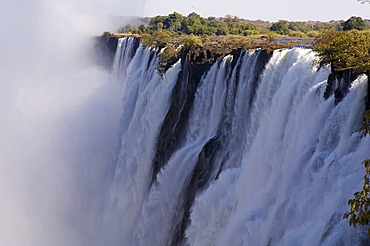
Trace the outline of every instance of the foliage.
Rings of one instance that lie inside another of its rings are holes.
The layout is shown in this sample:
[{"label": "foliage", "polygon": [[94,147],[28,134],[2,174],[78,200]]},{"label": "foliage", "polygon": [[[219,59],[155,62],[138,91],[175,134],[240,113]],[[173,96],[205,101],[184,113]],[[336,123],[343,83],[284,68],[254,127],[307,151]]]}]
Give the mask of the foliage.
[{"label": "foliage", "polygon": [[307,25],[303,22],[291,22],[288,24],[288,28],[293,31],[299,32],[303,32],[303,33],[307,32],[312,29],[312,26]]},{"label": "foliage", "polygon": [[207,44],[207,43],[211,42],[211,41],[208,35],[206,34],[204,34],[203,36],[202,34],[201,41],[203,44]]},{"label": "foliage", "polygon": [[260,34],[258,30],[247,30],[242,33],[244,36],[259,35]]},{"label": "foliage", "polygon": [[257,42],[253,39],[247,38],[239,38],[237,39],[233,39],[232,42],[233,46],[238,47],[243,47],[251,44],[255,44]]},{"label": "foliage", "polygon": [[320,32],[316,31],[310,31],[306,33],[307,37],[311,38],[315,38],[319,36],[320,34]]},{"label": "foliage", "polygon": [[278,37],[278,35],[276,33],[272,32],[270,32],[267,36],[267,41],[271,43],[271,42],[275,41]]},{"label": "foliage", "polygon": [[370,36],[366,32],[355,30],[349,31],[331,31],[323,33],[316,38],[316,48],[321,66],[325,64],[331,64],[334,70],[340,70],[351,69],[359,74],[370,74]]},{"label": "foliage", "polygon": [[356,29],[361,30],[365,30],[367,26],[364,20],[359,17],[352,17],[344,22],[305,22],[280,20],[277,22],[270,24],[269,22],[257,21],[251,21],[240,18],[236,16],[229,15],[219,18],[213,17],[203,18],[198,14],[193,12],[186,16],[184,16],[174,11],[173,13],[166,16],[157,16],[145,19],[146,23],[145,25],[141,24],[138,28],[128,25],[121,27],[117,32],[121,32],[137,34],[145,33],[150,34],[157,31],[167,31],[175,35],[188,35],[193,34],[199,36],[206,34],[210,36],[243,35],[243,36],[258,35],[266,35],[272,31],[280,35],[289,35],[295,37],[306,37],[300,33],[303,33],[310,37],[316,36],[311,32],[325,32],[331,30],[335,31]]},{"label": "foliage", "polygon": [[126,26],[119,28],[117,32],[120,33],[125,33],[140,34],[142,33],[142,31],[135,27],[129,24],[126,25]]},{"label": "foliage", "polygon": [[353,29],[360,30],[364,30],[368,29],[367,25],[361,17],[357,17],[353,16],[346,21],[342,23],[341,24],[341,25],[345,31],[348,30],[355,30]]},{"label": "foliage", "polygon": [[106,31],[104,33],[103,31],[102,37],[108,38],[109,37],[114,36],[114,34],[110,33],[112,32]]},{"label": "foliage", "polygon": [[151,47],[156,48],[156,47],[160,48],[165,47],[168,43],[172,42],[172,37],[171,37],[169,32],[167,31],[157,30],[159,31],[154,32],[150,35],[151,34],[145,34],[141,35],[142,43],[143,46],[146,47],[150,46]]},{"label": "foliage", "polygon": [[192,34],[186,36],[181,39],[181,43],[183,44],[183,48],[186,49],[195,48],[193,47],[199,46],[202,42],[199,38]]},{"label": "foliage", "polygon": [[277,22],[272,24],[272,26],[270,28],[271,31],[275,31],[277,33],[282,35],[286,35],[289,34],[288,22],[284,20],[280,20]]},{"label": "foliage", "polygon": [[[219,18],[213,17],[203,18],[198,14],[193,12],[186,16],[184,16],[176,12],[175,12],[166,16],[157,16],[146,19],[147,23],[146,25],[141,24],[138,28],[131,26],[127,26],[119,28],[119,32],[142,33],[152,34],[152,33],[160,30],[167,31],[174,34],[181,35],[188,35],[192,34],[200,36],[204,34],[211,36],[242,35],[246,36],[253,35],[265,35],[272,31],[280,35],[289,35],[291,34],[297,36],[299,32],[306,34],[313,31],[324,32],[330,30],[348,30],[344,22],[342,25],[338,22],[289,22],[285,20],[279,20],[278,22],[270,24],[269,22],[257,21],[251,21],[240,18],[236,16],[228,15]],[[358,23],[352,18],[346,21],[351,27],[355,26],[355,29],[362,29],[354,24]]]},{"label": "foliage", "polygon": [[307,35],[304,33],[300,31],[291,31],[289,35],[290,37],[303,38],[307,38]]},{"label": "foliage", "polygon": [[162,52],[158,55],[159,61],[156,67],[160,75],[163,75],[173,64],[177,62],[180,57],[180,52],[172,45],[167,45],[164,51]]},{"label": "foliage", "polygon": [[[363,166],[364,164],[366,174],[364,176],[364,182],[362,190],[359,192],[354,193],[354,199],[350,199],[347,204],[351,207],[351,211],[344,214],[343,217],[345,219],[349,218],[349,222],[350,226],[356,227],[358,225],[368,225],[370,221],[370,189],[370,158],[362,162]],[[366,137],[370,132],[370,110],[364,111],[365,122],[361,129]],[[368,237],[370,237],[370,227],[368,230]]]}]

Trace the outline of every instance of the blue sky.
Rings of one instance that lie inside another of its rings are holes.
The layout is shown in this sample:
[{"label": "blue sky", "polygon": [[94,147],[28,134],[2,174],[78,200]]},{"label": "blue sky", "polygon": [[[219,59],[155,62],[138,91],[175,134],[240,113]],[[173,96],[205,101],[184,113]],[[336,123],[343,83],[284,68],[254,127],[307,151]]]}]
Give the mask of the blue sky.
[{"label": "blue sky", "polygon": [[260,1],[242,0],[154,0],[145,0],[144,13],[147,16],[164,15],[176,11],[184,15],[186,15],[194,10],[202,16],[206,17],[209,16],[224,16],[227,14],[253,20],[257,19],[275,21],[282,19],[294,21],[303,20],[318,20],[325,21],[342,19],[345,20],[352,16],[359,16],[370,19],[370,4],[361,4],[355,0],[304,0],[300,1],[294,0],[264,0]]},{"label": "blue sky", "polygon": [[[362,4],[355,0],[303,0],[299,1],[295,0],[200,0],[73,0],[68,1],[81,12],[89,14],[94,14],[136,16],[146,16],[167,15],[175,11],[180,13],[186,15],[194,11],[204,17],[212,16],[219,17],[229,14],[243,18],[254,20],[258,19],[272,21],[276,21],[281,19],[293,21],[314,20],[326,21],[335,20],[345,20],[352,16],[359,16],[370,19],[370,4]],[[31,2],[45,2],[45,0],[28,0]],[[51,2],[63,2],[63,0],[48,0]]]}]

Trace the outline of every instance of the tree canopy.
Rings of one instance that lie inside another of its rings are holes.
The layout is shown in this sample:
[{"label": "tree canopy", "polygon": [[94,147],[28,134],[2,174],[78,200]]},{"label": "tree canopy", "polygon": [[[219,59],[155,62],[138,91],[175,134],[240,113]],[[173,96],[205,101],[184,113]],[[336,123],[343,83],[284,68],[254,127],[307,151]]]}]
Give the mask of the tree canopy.
[{"label": "tree canopy", "polygon": [[251,21],[240,18],[236,16],[228,15],[219,18],[213,17],[204,18],[194,12],[186,16],[175,12],[166,16],[157,16],[150,18],[145,18],[146,22],[138,27],[127,25],[118,30],[119,33],[128,33],[139,34],[143,33],[150,34],[159,30],[168,31],[176,35],[188,35],[192,34],[200,36],[206,34],[210,36],[219,36],[234,35],[241,36],[262,35],[266,36],[272,32],[276,34],[302,38],[313,37],[323,32],[331,30],[339,31],[340,30],[366,30],[368,27],[368,21],[364,21],[361,17],[352,17],[343,22],[306,22],[279,20],[278,22],[272,23],[261,21]]},{"label": "tree canopy", "polygon": [[368,32],[355,30],[349,31],[330,31],[322,34],[316,38],[316,50],[318,54],[320,62],[320,65],[331,64],[334,70],[340,70],[351,69],[358,74],[370,74],[370,36]]},{"label": "tree canopy", "polygon": [[360,30],[364,30],[368,29],[368,28],[364,20],[360,17],[351,16],[348,20],[344,21],[346,22],[341,23],[341,25],[345,31],[348,30],[355,30],[353,29]]}]

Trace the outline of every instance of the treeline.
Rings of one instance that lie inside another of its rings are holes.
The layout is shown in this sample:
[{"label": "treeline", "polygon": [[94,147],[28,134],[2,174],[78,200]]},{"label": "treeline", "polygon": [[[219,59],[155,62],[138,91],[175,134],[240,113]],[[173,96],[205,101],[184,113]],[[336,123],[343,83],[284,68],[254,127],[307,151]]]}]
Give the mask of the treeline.
[{"label": "treeline", "polygon": [[233,35],[244,36],[265,35],[273,33],[290,37],[305,38],[311,38],[315,37],[321,33],[328,31],[336,31],[356,29],[359,30],[365,30],[369,28],[369,24],[360,17],[350,17],[347,21],[341,22],[291,22],[284,20],[280,20],[274,23],[253,21],[242,19],[235,16],[228,15],[222,18],[210,17],[204,18],[194,12],[186,16],[175,12],[166,16],[158,16],[147,19],[147,24],[142,24],[136,27],[129,24],[118,29],[118,33],[147,34],[151,34],[157,31],[167,31],[179,35],[195,35],[200,36],[205,34],[211,36],[224,36]]}]

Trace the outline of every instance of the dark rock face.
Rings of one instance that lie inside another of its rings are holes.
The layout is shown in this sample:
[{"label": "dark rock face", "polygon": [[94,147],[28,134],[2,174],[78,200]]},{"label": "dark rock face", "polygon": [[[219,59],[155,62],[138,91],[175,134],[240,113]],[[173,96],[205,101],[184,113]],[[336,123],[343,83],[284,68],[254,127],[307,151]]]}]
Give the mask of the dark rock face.
[{"label": "dark rock face", "polygon": [[[167,162],[171,156],[177,149],[185,137],[184,129],[186,125],[186,120],[193,104],[195,92],[204,73],[209,70],[212,65],[219,60],[230,53],[226,52],[226,53],[207,50],[200,52],[196,52],[192,50],[183,50],[181,53],[182,68],[172,94],[172,98],[171,105],[163,123],[156,146],[157,148],[153,162],[152,183],[155,182],[157,174],[160,170]],[[240,51],[231,50],[235,55],[234,60],[237,60],[241,53]]]},{"label": "dark rock face", "polygon": [[[102,66],[108,70],[111,70],[113,66],[114,59],[117,49],[119,38],[119,37],[109,33],[104,33],[103,35],[95,38],[95,55],[94,59],[95,63],[101,66]],[[134,39],[134,47],[133,45],[131,52],[130,50],[131,58],[135,55],[136,50],[139,46],[141,41],[140,38],[134,37],[130,37]]]},{"label": "dark rock face", "polygon": [[103,35],[95,38],[95,57],[94,62],[99,65],[100,65],[109,70],[111,70],[113,66],[114,57],[117,49],[118,42],[118,38],[112,35],[104,34]]},{"label": "dark rock face", "polygon": [[324,98],[327,99],[334,93],[335,101],[335,105],[336,105],[346,96],[349,91],[350,86],[353,81],[359,76],[350,69],[339,71],[332,69],[332,71],[329,75],[327,81],[327,86],[326,90],[324,94]]}]

